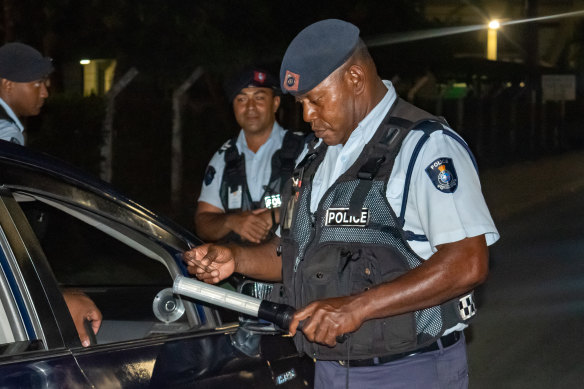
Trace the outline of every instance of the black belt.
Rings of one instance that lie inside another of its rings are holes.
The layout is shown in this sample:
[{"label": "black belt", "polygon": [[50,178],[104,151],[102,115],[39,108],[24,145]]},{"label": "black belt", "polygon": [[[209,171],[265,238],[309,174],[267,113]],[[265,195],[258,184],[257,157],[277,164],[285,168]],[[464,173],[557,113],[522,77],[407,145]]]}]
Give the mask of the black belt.
[{"label": "black belt", "polygon": [[[346,361],[337,361],[343,366],[348,364],[351,367],[356,367],[373,366],[387,363],[407,357],[432,351],[436,351],[440,349],[440,347],[437,341],[429,345],[419,349],[408,352],[383,356],[369,359],[354,360]],[[460,331],[455,331],[438,339],[444,348],[454,345],[461,337]]]}]

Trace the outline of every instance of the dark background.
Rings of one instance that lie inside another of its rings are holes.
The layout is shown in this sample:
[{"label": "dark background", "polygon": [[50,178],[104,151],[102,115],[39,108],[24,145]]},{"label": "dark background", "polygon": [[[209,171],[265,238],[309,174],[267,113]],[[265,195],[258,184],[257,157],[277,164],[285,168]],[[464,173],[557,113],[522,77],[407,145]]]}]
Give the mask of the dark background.
[{"label": "dark background", "polygon": [[[112,58],[117,60],[116,79],[134,66],[140,73],[116,99],[113,175],[112,183],[135,200],[175,219],[190,229],[203,173],[210,158],[223,142],[237,133],[238,128],[222,88],[225,78],[246,64],[258,64],[278,75],[281,58],[292,38],[308,24],[326,18],[340,18],[358,25],[365,40],[383,35],[459,25],[461,21],[454,17],[445,22],[423,15],[428,3],[422,0],[388,0],[319,2],[302,0],[290,2],[262,0],[240,1],[140,0],[44,0],[0,0],[0,35],[6,41],[21,41],[36,47],[54,60],[56,70],[52,76],[51,95],[40,116],[26,119],[28,146],[57,156],[98,175],[105,103],[103,96],[83,97],[81,88],[71,87],[71,79],[79,78],[83,68],[78,64],[81,58]],[[442,86],[464,81],[471,88],[463,97],[415,101],[434,113],[444,115],[453,127],[464,136],[477,156],[481,170],[583,147],[582,114],[583,103],[581,86],[584,67],[580,56],[574,54],[574,47],[580,48],[584,30],[579,22],[567,47],[553,66],[543,67],[534,59],[532,42],[537,35],[537,22],[507,29],[519,38],[500,41],[501,50],[516,50],[523,58],[520,62],[484,61],[484,48],[477,48],[477,33],[470,33],[370,48],[382,77],[395,80],[398,93],[404,97],[416,78],[430,68]],[[179,204],[172,207],[170,201],[170,165],[173,91],[200,65],[205,71],[188,92],[188,98],[183,108],[183,188]],[[542,73],[576,74],[578,78],[578,99],[566,103],[542,102],[539,78]],[[302,122],[301,108],[285,95],[278,119],[285,127],[308,132],[309,128]],[[537,12],[538,1],[509,1],[525,6],[525,18]],[[460,1],[461,6],[485,7],[489,1]],[[461,59],[459,52],[481,52]]]}]

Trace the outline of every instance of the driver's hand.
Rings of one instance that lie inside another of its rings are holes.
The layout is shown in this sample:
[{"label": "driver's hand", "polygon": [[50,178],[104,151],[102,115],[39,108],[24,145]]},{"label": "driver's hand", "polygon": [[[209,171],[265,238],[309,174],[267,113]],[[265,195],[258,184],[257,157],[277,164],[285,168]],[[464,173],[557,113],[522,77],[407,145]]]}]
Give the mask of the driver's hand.
[{"label": "driver's hand", "polygon": [[64,289],[62,293],[71,315],[83,347],[88,347],[90,344],[90,340],[85,328],[84,323],[85,320],[89,321],[94,334],[97,334],[101,325],[102,319],[102,314],[93,301],[84,293],[78,290],[72,289]]}]

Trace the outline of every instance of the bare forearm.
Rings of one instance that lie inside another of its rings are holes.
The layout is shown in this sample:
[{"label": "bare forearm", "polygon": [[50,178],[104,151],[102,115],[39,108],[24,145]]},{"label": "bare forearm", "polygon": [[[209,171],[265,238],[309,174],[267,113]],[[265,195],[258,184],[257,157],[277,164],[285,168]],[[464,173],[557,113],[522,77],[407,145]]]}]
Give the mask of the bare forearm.
[{"label": "bare forearm", "polygon": [[279,245],[280,239],[276,237],[263,244],[255,246],[250,246],[230,245],[235,261],[235,271],[255,279],[267,281],[281,281],[282,277],[282,266],[281,257],[277,255],[277,248]]},{"label": "bare forearm", "polygon": [[457,243],[446,245],[419,267],[390,282],[382,284],[368,291],[356,296],[351,305],[360,310],[364,320],[392,316],[437,305],[468,292],[483,282],[488,274],[488,250],[483,236],[469,238]]},{"label": "bare forearm", "polygon": [[229,220],[230,214],[222,213],[203,212],[201,213],[197,213],[195,219],[195,226],[197,234],[203,241],[216,241],[224,237],[233,230],[229,227]]}]

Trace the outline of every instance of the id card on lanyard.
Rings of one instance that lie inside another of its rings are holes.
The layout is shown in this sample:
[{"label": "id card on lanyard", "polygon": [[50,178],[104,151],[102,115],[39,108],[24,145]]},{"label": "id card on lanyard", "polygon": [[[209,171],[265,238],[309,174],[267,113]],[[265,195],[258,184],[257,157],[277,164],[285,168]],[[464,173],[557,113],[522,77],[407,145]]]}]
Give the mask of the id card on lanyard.
[{"label": "id card on lanyard", "polygon": [[242,187],[243,186],[239,185],[236,187],[229,187],[228,190],[228,209],[241,209],[242,207]]}]

